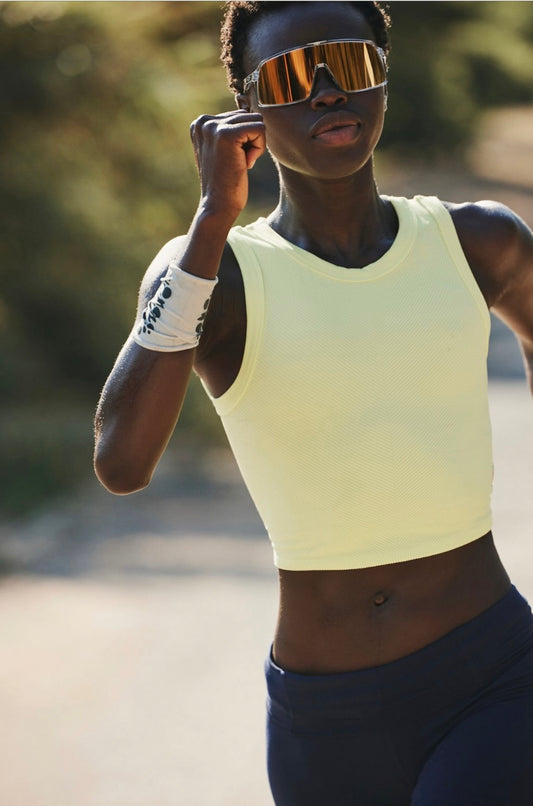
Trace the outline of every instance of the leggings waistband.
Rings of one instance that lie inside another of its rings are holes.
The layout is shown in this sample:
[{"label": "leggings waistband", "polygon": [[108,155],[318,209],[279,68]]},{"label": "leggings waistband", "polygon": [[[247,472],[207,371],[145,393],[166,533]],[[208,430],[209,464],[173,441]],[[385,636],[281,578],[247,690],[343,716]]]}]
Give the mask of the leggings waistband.
[{"label": "leggings waistband", "polygon": [[423,648],[402,658],[383,665],[351,672],[320,675],[307,675],[283,670],[274,663],[271,652],[265,664],[265,669],[269,694],[272,699],[288,706],[316,707],[322,696],[336,699],[340,709],[346,696],[353,705],[354,694],[360,707],[371,708],[375,705],[383,705],[389,698],[394,700],[415,696],[430,688],[451,689],[456,683],[464,688],[466,679],[473,690],[485,686],[533,645],[533,617],[528,603],[513,585],[503,598],[477,616]]}]

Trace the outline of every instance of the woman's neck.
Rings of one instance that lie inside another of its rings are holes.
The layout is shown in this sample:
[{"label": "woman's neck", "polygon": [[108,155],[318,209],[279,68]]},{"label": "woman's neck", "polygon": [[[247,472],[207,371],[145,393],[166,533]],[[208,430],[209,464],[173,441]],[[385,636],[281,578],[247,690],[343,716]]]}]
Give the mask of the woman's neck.
[{"label": "woman's neck", "polygon": [[369,170],[364,170],[353,176],[334,180],[319,180],[293,173],[282,168],[280,172],[280,199],[277,207],[268,218],[269,223],[276,232],[292,243],[334,264],[349,267],[362,267],[379,259],[390,247],[397,233],[398,226],[397,217],[391,204],[378,195],[371,166]]}]

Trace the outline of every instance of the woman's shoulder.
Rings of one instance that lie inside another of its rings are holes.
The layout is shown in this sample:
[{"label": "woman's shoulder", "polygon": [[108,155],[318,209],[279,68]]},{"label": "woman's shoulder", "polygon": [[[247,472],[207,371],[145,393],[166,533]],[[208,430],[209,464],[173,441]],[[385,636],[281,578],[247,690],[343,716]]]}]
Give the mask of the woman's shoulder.
[{"label": "woman's shoulder", "polygon": [[465,256],[490,306],[500,295],[512,276],[533,259],[533,237],[531,231],[520,217],[511,209],[502,203],[491,200],[482,200],[475,202],[457,203],[443,202],[452,219]]},{"label": "woman's shoulder", "polygon": [[473,242],[480,241],[481,246],[489,240],[492,247],[499,246],[504,249],[520,234],[521,230],[527,227],[520,217],[510,208],[504,204],[493,200],[481,200],[476,202],[454,203],[443,201],[444,206],[448,209],[458,233]]}]

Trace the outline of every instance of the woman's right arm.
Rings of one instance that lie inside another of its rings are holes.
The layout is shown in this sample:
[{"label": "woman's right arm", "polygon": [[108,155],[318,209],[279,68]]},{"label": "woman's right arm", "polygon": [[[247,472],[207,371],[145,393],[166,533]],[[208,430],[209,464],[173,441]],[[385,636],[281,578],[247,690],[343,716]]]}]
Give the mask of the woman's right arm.
[{"label": "woman's right arm", "polygon": [[[102,484],[114,494],[127,494],[146,487],[169,440],[181,411],[194,359],[195,348],[185,349],[169,352],[160,352],[139,346],[130,335],[121,351],[102,392],[95,418],[95,471]],[[265,149],[264,128],[260,114],[234,112],[215,116],[202,116],[191,126],[191,133],[201,184],[201,198],[198,210],[186,236],[172,240],[162,249],[149,268],[142,283],[139,301],[138,318],[156,291],[170,261],[175,260],[185,272],[211,280],[217,276],[229,231],[247,202],[248,188],[247,171]]]}]

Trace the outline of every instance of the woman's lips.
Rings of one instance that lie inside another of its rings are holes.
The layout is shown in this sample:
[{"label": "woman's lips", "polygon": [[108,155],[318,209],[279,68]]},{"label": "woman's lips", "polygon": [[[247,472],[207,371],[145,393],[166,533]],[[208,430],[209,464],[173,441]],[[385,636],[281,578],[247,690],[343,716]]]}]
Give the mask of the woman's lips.
[{"label": "woman's lips", "polygon": [[328,145],[343,145],[351,143],[356,140],[359,135],[361,124],[359,120],[353,116],[347,113],[328,113],[318,120],[311,130],[311,134],[312,138]]},{"label": "woman's lips", "polygon": [[348,144],[357,139],[360,128],[358,124],[351,124],[326,130],[314,136],[315,139],[330,145],[343,145]]}]

